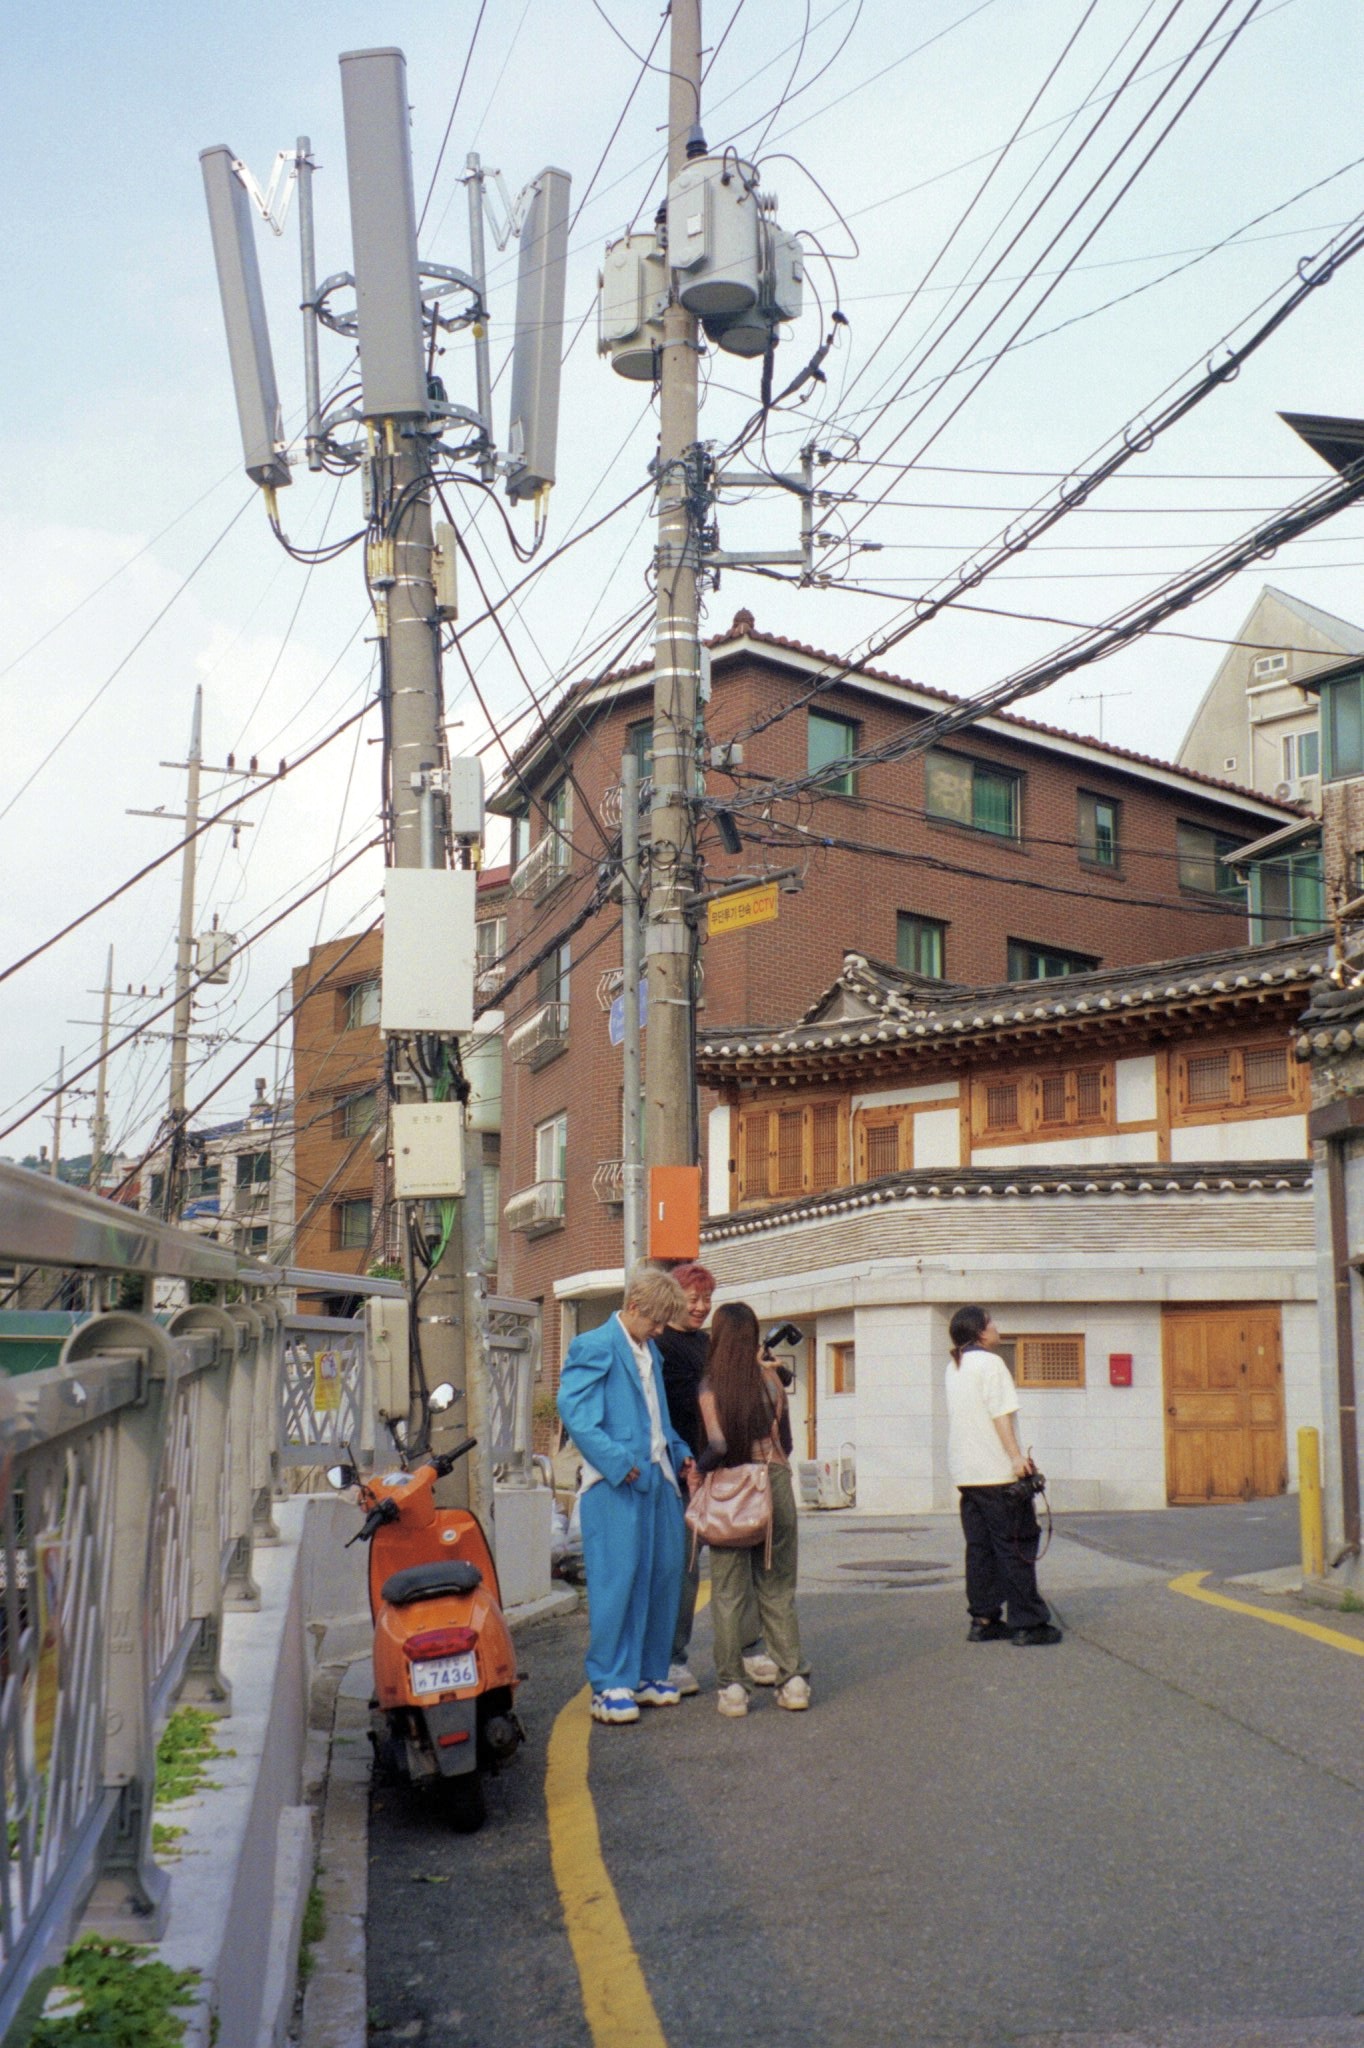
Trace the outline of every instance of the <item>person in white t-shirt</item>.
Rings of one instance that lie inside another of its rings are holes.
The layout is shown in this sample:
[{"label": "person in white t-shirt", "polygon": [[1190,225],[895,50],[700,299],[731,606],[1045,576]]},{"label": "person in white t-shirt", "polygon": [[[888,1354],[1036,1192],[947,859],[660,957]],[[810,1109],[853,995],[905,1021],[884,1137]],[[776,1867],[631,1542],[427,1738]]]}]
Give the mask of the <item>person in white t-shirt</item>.
[{"label": "person in white t-shirt", "polygon": [[952,1349],[946,1376],[949,1471],[960,1495],[960,1511],[966,1547],[966,1593],[970,1618],[969,1642],[1010,1639],[1017,1645],[1051,1645],[1063,1640],[1037,1587],[1035,1567],[1040,1534],[1031,1496],[1020,1499],[1013,1492],[1014,1483],[1036,1469],[1030,1456],[1021,1449],[1015,1423],[1019,1398],[1011,1375],[998,1354],[999,1333],[989,1311],[969,1305],[955,1312],[949,1326]]}]

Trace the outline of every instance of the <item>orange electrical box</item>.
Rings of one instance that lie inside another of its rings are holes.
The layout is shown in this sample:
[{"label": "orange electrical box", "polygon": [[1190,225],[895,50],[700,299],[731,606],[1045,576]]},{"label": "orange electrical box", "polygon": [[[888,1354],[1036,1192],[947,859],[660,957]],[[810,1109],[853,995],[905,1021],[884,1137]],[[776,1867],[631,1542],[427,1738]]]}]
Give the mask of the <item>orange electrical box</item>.
[{"label": "orange electrical box", "polygon": [[699,1256],[700,1237],[701,1171],[699,1166],[684,1167],[657,1167],[649,1170],[648,1255],[652,1260],[694,1260]]}]

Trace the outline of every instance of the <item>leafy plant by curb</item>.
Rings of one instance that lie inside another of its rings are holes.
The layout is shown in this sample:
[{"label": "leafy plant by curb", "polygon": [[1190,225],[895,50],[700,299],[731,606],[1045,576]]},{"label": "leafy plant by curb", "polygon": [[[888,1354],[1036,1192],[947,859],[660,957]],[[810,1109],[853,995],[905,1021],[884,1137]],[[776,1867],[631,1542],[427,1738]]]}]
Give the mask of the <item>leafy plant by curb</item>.
[{"label": "leafy plant by curb", "polygon": [[327,1924],[325,1902],[318,1884],[314,1881],[310,1888],[305,1904],[301,1926],[297,1976],[300,1992],[306,1987],[316,1965],[315,1946],[324,1937]]},{"label": "leafy plant by curb", "polygon": [[203,1709],[182,1706],[171,1715],[157,1745],[155,1804],[164,1805],[182,1800],[203,1789],[217,1789],[216,1783],[208,1777],[206,1767],[213,1758],[234,1754],[219,1747],[213,1735],[214,1716]]},{"label": "leafy plant by curb", "polygon": [[1347,1590],[1341,1597],[1340,1606],[1340,1611],[1348,1613],[1359,1613],[1364,1612],[1364,1601],[1352,1591]]},{"label": "leafy plant by curb", "polygon": [[93,1936],[78,1941],[67,1951],[30,2038],[30,2048],[181,2048],[186,2024],[174,2008],[192,2005],[201,1974],[194,1968],[177,1971],[152,1957],[148,1950],[120,1940]]}]

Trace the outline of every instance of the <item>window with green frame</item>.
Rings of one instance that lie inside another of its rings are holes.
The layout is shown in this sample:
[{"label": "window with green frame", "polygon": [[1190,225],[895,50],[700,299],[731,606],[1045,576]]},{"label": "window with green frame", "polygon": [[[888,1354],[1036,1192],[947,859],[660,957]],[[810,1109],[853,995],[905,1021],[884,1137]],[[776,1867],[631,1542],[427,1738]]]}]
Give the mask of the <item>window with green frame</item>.
[{"label": "window with green frame", "polygon": [[1020,778],[1015,772],[956,754],[932,751],[925,756],[925,803],[928,816],[1007,838],[1018,838]]},{"label": "window with green frame", "polygon": [[897,964],[906,971],[935,979],[943,979],[945,971],[945,923],[900,911],[897,915]]},{"label": "window with green frame", "polygon": [[1054,978],[1093,971],[1101,963],[1094,957],[1010,938],[1007,943],[1007,979],[1011,982]]},{"label": "window with green frame", "polygon": [[1225,864],[1225,856],[1236,852],[1245,840],[1204,827],[1179,822],[1176,829],[1178,883],[1181,888],[1222,896],[1242,903],[1246,902],[1246,884],[1234,869]]},{"label": "window with green frame", "polygon": [[[854,722],[828,714],[811,711],[807,718],[807,771],[813,774],[848,760],[857,751],[858,727]],[[855,771],[850,765],[842,774],[830,777],[820,785],[825,793],[851,795],[855,793]]]},{"label": "window with green frame", "polygon": [[1364,774],[1364,670],[1323,682],[1320,688],[1324,779],[1339,780]]},{"label": "window with green frame", "polygon": [[653,722],[650,717],[633,722],[627,726],[623,752],[634,756],[641,786],[651,778],[653,754]]},{"label": "window with green frame", "polygon": [[1250,907],[1252,944],[1298,935],[1315,936],[1326,928],[1322,855],[1320,847],[1301,850],[1274,860],[1256,861],[1250,868]]},{"label": "window with green frame", "polygon": [[1118,865],[1118,837],[1119,805],[1112,799],[1101,798],[1081,790],[1078,794],[1078,827],[1077,838],[1079,859],[1086,864],[1113,867]]}]

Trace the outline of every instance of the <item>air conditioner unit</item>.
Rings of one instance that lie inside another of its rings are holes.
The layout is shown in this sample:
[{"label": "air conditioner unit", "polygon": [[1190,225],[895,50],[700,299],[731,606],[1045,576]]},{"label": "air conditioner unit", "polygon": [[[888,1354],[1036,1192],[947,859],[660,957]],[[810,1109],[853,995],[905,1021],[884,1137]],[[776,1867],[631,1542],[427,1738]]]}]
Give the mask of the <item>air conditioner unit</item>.
[{"label": "air conditioner unit", "polygon": [[541,1180],[514,1195],[505,1204],[503,1214],[509,1230],[516,1232],[528,1232],[564,1219],[564,1183],[560,1180]]},{"label": "air conditioner unit", "polygon": [[1319,801],[1320,787],[1320,778],[1316,776],[1303,776],[1298,782],[1295,793],[1300,801],[1307,805],[1314,805]]},{"label": "air conditioner unit", "polygon": [[842,1509],[855,1505],[856,1498],[854,1446],[845,1442],[836,1457],[826,1456],[800,1463],[798,1472],[801,1503],[803,1507],[818,1509]]},{"label": "air conditioner unit", "polygon": [[1275,800],[1282,801],[1287,801],[1293,798],[1295,794],[1295,789],[1293,784],[1285,779],[1275,785],[1273,793]]}]

